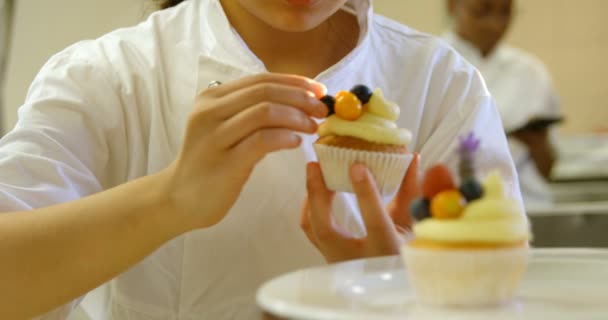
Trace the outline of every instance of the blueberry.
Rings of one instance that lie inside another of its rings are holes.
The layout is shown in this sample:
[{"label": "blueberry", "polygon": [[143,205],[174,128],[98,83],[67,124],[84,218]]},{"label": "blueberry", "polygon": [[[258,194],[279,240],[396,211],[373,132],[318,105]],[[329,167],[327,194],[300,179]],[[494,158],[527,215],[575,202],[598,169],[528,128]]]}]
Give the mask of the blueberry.
[{"label": "blueberry", "polygon": [[363,105],[369,102],[373,93],[370,88],[364,85],[356,85],[349,91],[352,93],[356,95]]},{"label": "blueberry", "polygon": [[476,180],[471,178],[469,178],[462,183],[459,189],[461,193],[466,199],[469,202],[476,200],[482,197],[483,195],[483,188],[480,183]]},{"label": "blueberry", "polygon": [[431,217],[430,208],[430,201],[427,199],[423,198],[419,198],[412,202],[410,209],[413,217],[416,221],[421,221]]},{"label": "blueberry", "polygon": [[322,102],[326,105],[328,109],[328,113],[327,115],[328,117],[334,114],[335,112],[335,107],[334,109],[335,103],[335,99],[333,96],[329,95],[325,95],[319,100]]}]

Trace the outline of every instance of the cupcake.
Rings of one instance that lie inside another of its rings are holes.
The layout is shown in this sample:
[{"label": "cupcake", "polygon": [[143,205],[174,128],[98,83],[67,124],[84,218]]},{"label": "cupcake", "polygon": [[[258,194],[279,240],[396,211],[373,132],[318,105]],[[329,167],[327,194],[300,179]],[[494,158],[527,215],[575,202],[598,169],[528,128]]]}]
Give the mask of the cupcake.
[{"label": "cupcake", "polygon": [[503,182],[498,172],[491,172],[480,184],[474,177],[473,155],[480,143],[471,135],[467,139],[461,140],[460,187],[456,186],[447,168],[441,165],[430,168],[425,175],[422,186],[423,196],[412,205],[412,212],[416,221],[413,228],[414,238],[401,249],[409,278],[419,301],[431,305],[466,307],[495,306],[509,302],[513,297],[526,269],[530,253],[528,243],[531,236],[529,224],[517,201],[506,196]]},{"label": "cupcake", "polygon": [[318,133],[319,138],[314,144],[314,148],[317,155],[325,182],[329,189],[336,191],[354,192],[349,177],[349,169],[355,163],[362,163],[369,169],[373,176],[379,191],[384,196],[393,195],[399,187],[413,155],[408,151],[407,146],[411,140],[411,132],[405,129],[398,128],[395,122],[399,117],[400,110],[398,106],[386,100],[379,88],[372,92],[367,86],[359,85],[354,87],[349,91],[341,91],[334,97],[326,96],[321,99],[328,107],[330,111],[328,118],[319,127]]}]

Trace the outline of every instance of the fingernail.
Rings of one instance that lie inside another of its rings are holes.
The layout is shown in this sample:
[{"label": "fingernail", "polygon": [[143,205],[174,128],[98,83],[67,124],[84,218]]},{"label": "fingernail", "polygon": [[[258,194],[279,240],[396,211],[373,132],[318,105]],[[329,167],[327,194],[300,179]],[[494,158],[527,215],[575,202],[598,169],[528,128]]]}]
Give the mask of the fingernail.
[{"label": "fingernail", "polygon": [[292,133],[290,138],[292,142],[293,142],[295,147],[299,146],[301,143],[302,139],[298,134],[294,133]]},{"label": "fingernail", "polygon": [[318,118],[324,118],[327,116],[328,110],[327,106],[319,100],[315,99],[314,104],[313,102],[314,107],[313,112],[313,117]]},{"label": "fingernail", "polygon": [[325,96],[327,93],[328,92],[327,87],[322,83],[318,83],[317,81],[317,83],[321,89],[321,96]]},{"label": "fingernail", "polygon": [[353,165],[352,170],[353,180],[356,182],[360,182],[364,181],[365,177],[365,169],[362,165],[358,164],[354,164],[356,165]]},{"label": "fingernail", "polygon": [[318,129],[318,125],[315,121],[309,120],[309,124],[308,125],[312,132],[316,132]]},{"label": "fingernail", "polygon": [[325,118],[327,117],[329,112],[328,108],[324,105],[318,108],[320,109],[317,112],[318,119],[319,118]]},{"label": "fingernail", "polygon": [[325,95],[327,93],[327,89],[325,85],[323,83],[319,82],[316,81],[311,79],[310,81],[309,79],[309,83],[314,86],[321,90],[321,96]]}]

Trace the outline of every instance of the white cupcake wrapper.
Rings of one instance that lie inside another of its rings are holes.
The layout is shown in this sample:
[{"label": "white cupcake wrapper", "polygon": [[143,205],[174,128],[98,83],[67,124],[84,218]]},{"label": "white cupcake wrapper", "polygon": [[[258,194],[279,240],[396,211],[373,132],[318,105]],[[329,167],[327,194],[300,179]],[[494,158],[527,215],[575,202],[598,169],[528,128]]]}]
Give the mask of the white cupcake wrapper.
[{"label": "white cupcake wrapper", "polygon": [[409,278],[418,299],[422,303],[441,306],[469,307],[492,306],[500,305],[508,302],[513,298],[526,269],[530,254],[529,248],[525,247],[520,248],[498,249],[439,250],[415,248],[404,246],[401,251],[406,267]]},{"label": "white cupcake wrapper", "polygon": [[334,191],[343,192],[354,192],[349,176],[349,170],[354,163],[360,163],[365,165],[371,172],[375,180],[378,189],[382,196],[393,196],[398,189],[413,157],[410,153],[406,154],[386,153],[380,152],[364,151],[318,144],[314,144],[314,148],[316,152],[321,168],[324,180],[328,188]]}]

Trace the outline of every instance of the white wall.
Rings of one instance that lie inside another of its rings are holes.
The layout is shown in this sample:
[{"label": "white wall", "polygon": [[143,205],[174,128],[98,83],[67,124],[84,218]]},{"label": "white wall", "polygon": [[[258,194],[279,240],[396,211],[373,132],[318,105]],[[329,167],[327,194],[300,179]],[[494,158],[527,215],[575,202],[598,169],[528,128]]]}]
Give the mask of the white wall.
[{"label": "white wall", "polygon": [[151,0],[144,4],[144,0],[17,0],[16,6],[13,42],[9,56],[5,93],[4,128],[8,130],[13,127],[16,121],[18,107],[22,104],[29,85],[39,70],[49,57],[71,44],[79,40],[97,37],[118,27],[127,26],[135,24],[145,16],[145,12],[150,9]]},{"label": "white wall", "polygon": [[[8,44],[10,43],[10,39],[12,22],[12,16],[13,0],[0,0],[0,107],[0,111],[3,110],[4,94],[4,79],[6,67],[7,58],[8,54]],[[0,112],[0,134],[2,131],[2,115]]]},{"label": "white wall", "polygon": [[407,25],[428,33],[436,34],[440,34],[444,31],[447,24],[447,20],[444,8],[446,0],[375,0],[374,4],[376,11],[388,17],[399,21]]}]

